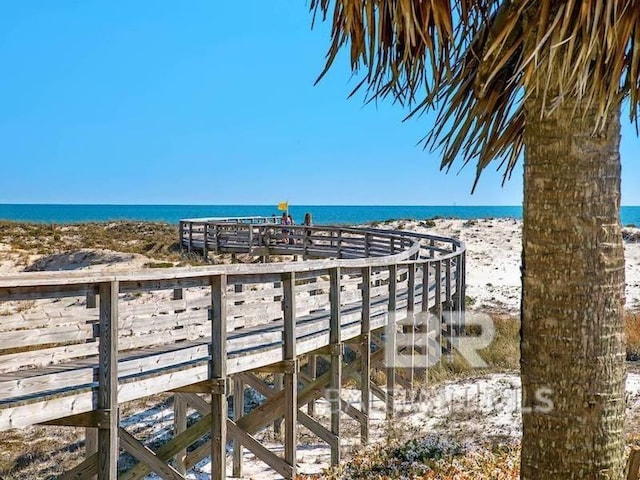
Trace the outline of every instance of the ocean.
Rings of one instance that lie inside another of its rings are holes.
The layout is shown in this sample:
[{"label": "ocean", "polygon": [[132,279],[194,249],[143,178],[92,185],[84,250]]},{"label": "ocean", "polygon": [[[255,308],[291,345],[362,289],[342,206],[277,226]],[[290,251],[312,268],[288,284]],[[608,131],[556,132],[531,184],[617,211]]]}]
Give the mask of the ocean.
[{"label": "ocean", "polygon": [[[115,220],[159,221],[176,224],[180,219],[208,217],[276,216],[281,214],[275,205],[106,205],[0,204],[0,220],[63,224],[64,223],[99,222]],[[289,210],[296,223],[302,223],[305,212],[311,212],[315,224],[361,224],[392,219],[424,219],[438,217],[469,219],[502,217],[521,218],[523,209],[519,206],[358,206],[350,205],[344,206],[292,205]],[[621,210],[621,220],[623,225],[640,225],[640,206],[623,206]]]}]

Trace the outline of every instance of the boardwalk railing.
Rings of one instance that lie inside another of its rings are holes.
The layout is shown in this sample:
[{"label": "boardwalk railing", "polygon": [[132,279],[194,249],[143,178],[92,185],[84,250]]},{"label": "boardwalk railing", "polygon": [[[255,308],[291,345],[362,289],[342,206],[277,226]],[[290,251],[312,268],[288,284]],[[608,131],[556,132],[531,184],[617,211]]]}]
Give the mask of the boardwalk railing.
[{"label": "boardwalk railing", "polygon": [[[138,479],[153,471],[163,478],[184,479],[186,470],[208,455],[212,460],[212,479],[226,478],[226,440],[233,441],[233,474],[241,474],[241,447],[247,448],[286,478],[295,476],[297,424],[302,424],[330,446],[334,464],[340,460],[340,415],[348,415],[360,423],[363,442],[368,440],[371,394],[386,400],[388,416],[393,416],[393,394],[396,384],[411,387],[415,378],[428,367],[425,343],[401,347],[394,339],[403,332],[420,333],[425,326],[416,322],[418,312],[430,312],[441,320],[446,312],[464,311],[465,248],[461,242],[449,238],[398,231],[322,226],[318,227],[284,226],[267,223],[237,223],[214,221],[188,221],[181,225],[181,241],[186,249],[261,255],[301,255],[310,260],[302,262],[221,265],[192,268],[153,269],[120,273],[42,272],[26,273],[0,279],[0,431],[37,424],[79,426],[87,428],[87,459],[59,478],[66,479]],[[123,427],[118,405],[163,392],[174,392],[175,436],[155,452]],[[284,419],[284,457],[278,456],[259,443],[253,435],[270,424],[278,428]],[[362,393],[360,410],[340,398],[340,390],[347,379],[356,380]],[[330,429],[314,419],[314,401],[326,396],[332,406]],[[242,401],[244,388],[252,388],[266,397],[265,403],[244,415]],[[117,460],[121,447],[139,460],[135,467],[117,474]],[[370,381],[372,368],[386,371],[386,389]],[[325,354],[330,362],[330,371],[320,374],[316,368],[316,356]],[[198,410],[202,419],[187,428],[187,408]],[[439,328],[424,333],[449,348]],[[227,419],[227,399],[233,399],[235,418]],[[346,347],[358,354],[348,364],[343,357]],[[186,450],[208,433],[212,439]],[[276,381],[266,384],[264,372],[272,373]],[[410,360],[397,368],[396,355]]]}]

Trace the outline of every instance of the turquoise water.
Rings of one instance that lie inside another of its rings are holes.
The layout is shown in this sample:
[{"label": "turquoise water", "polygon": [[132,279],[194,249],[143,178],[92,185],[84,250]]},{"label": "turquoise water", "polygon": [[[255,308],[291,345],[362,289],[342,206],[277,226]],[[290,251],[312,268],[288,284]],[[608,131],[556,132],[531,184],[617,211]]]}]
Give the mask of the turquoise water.
[{"label": "turquoise water", "polygon": [[[44,223],[72,223],[97,221],[120,220],[161,221],[175,224],[181,219],[187,218],[237,216],[263,216],[280,215],[275,205],[134,205],[72,205],[0,204],[0,219]],[[290,212],[297,223],[301,223],[306,212],[311,212],[315,223],[320,224],[336,223],[359,224],[390,219],[423,219],[437,217],[451,217],[465,219],[501,217],[521,218],[522,210],[520,206],[297,206],[290,206]],[[634,224],[640,226],[640,206],[626,206],[621,208],[621,218],[623,225]]]}]

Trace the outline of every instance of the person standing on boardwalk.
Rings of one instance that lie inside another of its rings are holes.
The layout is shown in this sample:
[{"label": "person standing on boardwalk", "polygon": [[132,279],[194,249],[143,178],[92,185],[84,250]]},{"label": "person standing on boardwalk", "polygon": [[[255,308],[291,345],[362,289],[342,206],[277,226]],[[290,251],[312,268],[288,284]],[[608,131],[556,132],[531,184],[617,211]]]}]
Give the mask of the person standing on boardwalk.
[{"label": "person standing on boardwalk", "polygon": [[[294,225],[295,223],[291,215],[289,214],[287,214],[288,225]],[[296,244],[295,239],[296,238],[290,237],[288,243],[290,244],[294,244],[295,242]],[[291,233],[295,233],[295,230],[294,232],[293,229],[289,232]]]},{"label": "person standing on boardwalk", "polygon": [[[291,222],[291,218],[285,211],[282,215],[282,216],[280,221],[281,225],[291,225],[292,221]],[[283,228],[282,231],[282,243],[286,244],[289,243],[289,229],[287,228]]]},{"label": "person standing on boardwalk", "polygon": [[[311,213],[307,212],[304,217],[303,225],[307,227],[308,227],[313,225]],[[310,245],[312,244],[311,235],[311,230],[309,229],[305,229],[305,237],[306,243]]]}]

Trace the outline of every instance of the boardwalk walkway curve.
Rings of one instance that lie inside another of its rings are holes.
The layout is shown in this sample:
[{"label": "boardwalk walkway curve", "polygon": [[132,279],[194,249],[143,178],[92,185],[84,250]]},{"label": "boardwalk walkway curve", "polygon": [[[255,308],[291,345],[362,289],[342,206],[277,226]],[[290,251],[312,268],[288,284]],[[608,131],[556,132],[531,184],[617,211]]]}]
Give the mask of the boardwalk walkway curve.
[{"label": "boardwalk walkway curve", "polygon": [[[184,479],[186,471],[208,455],[212,460],[212,479],[226,478],[226,442],[233,441],[233,476],[242,474],[241,450],[246,447],[285,478],[295,477],[297,426],[303,425],[331,447],[332,463],[340,462],[340,415],[347,415],[360,422],[362,442],[368,442],[370,401],[372,394],[386,401],[388,417],[394,416],[393,393],[396,384],[412,387],[415,376],[426,372],[427,342],[405,345],[396,338],[423,334],[446,349],[446,335],[440,335],[440,321],[448,310],[451,314],[445,328],[454,328],[464,309],[465,247],[459,240],[407,231],[335,226],[280,226],[270,218],[184,220],[180,224],[180,241],[184,250],[252,255],[267,262],[275,256],[293,255],[294,261],[145,270],[121,273],[36,272],[0,278],[0,431],[37,424],[86,427],[87,459],[62,475],[60,479],[140,479],[152,471],[167,479]],[[123,427],[118,407],[126,402],[164,392],[174,393],[175,436],[155,452]],[[284,457],[265,449],[252,435],[271,424],[283,431]],[[358,382],[362,400],[359,410],[341,399],[340,391],[347,378]],[[266,402],[245,415],[242,405],[244,388],[252,388],[266,397]],[[314,401],[325,396],[333,408],[329,426],[314,419]],[[125,472],[116,471],[121,448],[133,455],[139,463]],[[438,319],[436,332],[416,322],[417,312],[430,312]],[[380,368],[386,373],[386,389],[371,382],[371,371]],[[316,357],[328,358],[330,368],[325,374],[316,371]],[[187,427],[187,412],[197,410],[202,419]],[[233,419],[227,418],[228,400],[235,406]],[[264,374],[272,375],[275,381],[267,383]],[[345,361],[345,348],[354,352]],[[208,433],[211,440],[197,442]]]}]

